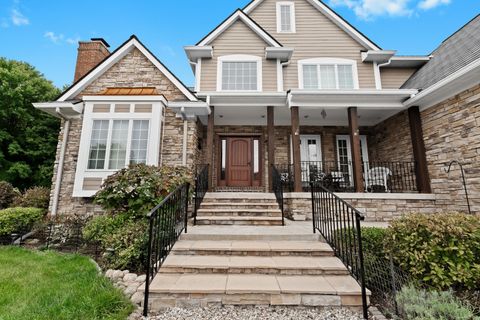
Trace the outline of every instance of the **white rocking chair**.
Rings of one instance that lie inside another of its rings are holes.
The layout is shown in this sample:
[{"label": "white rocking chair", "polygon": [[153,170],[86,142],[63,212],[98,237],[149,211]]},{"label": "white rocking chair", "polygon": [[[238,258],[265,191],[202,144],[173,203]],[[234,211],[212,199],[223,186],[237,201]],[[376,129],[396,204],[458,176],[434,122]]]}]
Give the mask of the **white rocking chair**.
[{"label": "white rocking chair", "polygon": [[390,192],[389,188],[388,187],[388,179],[392,174],[391,170],[385,167],[375,167],[368,170],[365,177],[365,188],[367,192],[373,192],[373,187],[376,186],[383,186],[385,190],[385,192]]}]

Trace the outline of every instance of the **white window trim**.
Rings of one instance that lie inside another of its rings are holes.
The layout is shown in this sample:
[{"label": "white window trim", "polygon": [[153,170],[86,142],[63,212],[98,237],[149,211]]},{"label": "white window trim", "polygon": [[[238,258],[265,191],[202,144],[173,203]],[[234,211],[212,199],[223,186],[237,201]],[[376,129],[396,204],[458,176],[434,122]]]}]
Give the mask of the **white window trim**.
[{"label": "white window trim", "polygon": [[[281,1],[276,3],[276,11],[277,29],[277,33],[294,33],[296,32],[295,13],[295,7],[293,2],[287,1]],[[289,31],[282,31],[281,28],[281,6],[289,6],[290,8],[290,16],[291,30]]]},{"label": "white window trim", "polygon": [[[149,126],[146,164],[151,165],[158,165],[159,157],[160,135],[162,120],[162,111],[165,106],[164,102],[148,102],[152,104],[152,113],[134,113],[134,104],[145,104],[145,100],[139,99],[136,101],[120,101],[116,99],[107,102],[102,99],[96,101],[87,101],[85,104],[85,110],[83,120],[75,179],[73,193],[73,197],[92,197],[96,192],[96,190],[83,190],[83,182],[85,178],[102,178],[102,180],[119,170],[113,169],[108,169],[109,163],[109,155],[111,136],[111,126],[113,120],[130,120],[128,137],[130,137],[133,120],[149,120]],[[89,152],[90,148],[93,123],[94,120],[110,120],[105,163],[105,169],[88,169]],[[93,113],[93,107],[95,103],[110,104],[110,112],[98,113]],[[119,103],[124,104],[130,104],[130,113],[114,113],[114,105]],[[127,151],[130,151],[130,141],[127,145]],[[126,161],[131,156],[127,153]]]},{"label": "white window trim", "polygon": [[[337,163],[340,168],[340,158],[338,146],[338,140],[345,140],[346,142],[348,162],[353,162],[351,150],[351,140],[350,135],[336,135],[336,144],[335,146],[337,158]],[[361,160],[364,164],[364,171],[367,172],[369,165],[368,144],[367,135],[358,135],[361,142],[362,154],[362,158]],[[350,177],[353,177],[353,169],[353,164],[349,166],[349,173]],[[353,187],[353,178],[349,180]]]},{"label": "white window trim", "polygon": [[[262,91],[262,57],[250,55],[228,55],[224,56],[218,57],[217,62],[217,91],[230,92],[258,92]],[[257,62],[257,90],[222,90],[222,80],[223,66],[223,62]]]},{"label": "white window trim", "polygon": [[[338,90],[338,78],[337,65],[352,65],[353,89],[358,90],[359,88],[358,71],[357,66],[357,62],[354,60],[338,58],[313,58],[311,59],[298,60],[298,74],[299,88],[304,90],[303,66],[306,65],[318,65],[316,66],[325,65],[335,65],[336,73],[337,89],[331,89],[334,90]],[[318,80],[320,84],[320,77]]]}]

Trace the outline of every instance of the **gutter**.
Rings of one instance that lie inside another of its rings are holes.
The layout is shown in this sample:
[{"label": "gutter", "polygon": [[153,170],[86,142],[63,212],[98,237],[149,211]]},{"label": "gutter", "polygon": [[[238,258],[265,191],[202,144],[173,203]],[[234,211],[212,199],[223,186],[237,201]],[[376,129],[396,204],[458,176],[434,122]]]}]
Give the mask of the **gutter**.
[{"label": "gutter", "polygon": [[64,125],[62,145],[61,144],[59,163],[58,161],[57,170],[55,184],[54,192],[52,202],[51,217],[55,217],[57,213],[59,197],[60,190],[62,178],[65,155],[70,127],[70,120],[65,116],[61,112],[57,107],[56,112],[60,118],[64,119]]}]

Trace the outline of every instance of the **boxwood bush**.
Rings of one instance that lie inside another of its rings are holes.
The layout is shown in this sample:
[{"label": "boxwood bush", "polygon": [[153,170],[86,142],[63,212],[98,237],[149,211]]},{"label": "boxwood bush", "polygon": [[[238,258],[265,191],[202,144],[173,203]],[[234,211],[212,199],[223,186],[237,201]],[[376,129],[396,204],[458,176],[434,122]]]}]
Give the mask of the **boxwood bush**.
[{"label": "boxwood bush", "polygon": [[9,209],[0,210],[0,237],[9,237],[11,234],[16,233],[22,234],[27,232],[31,230],[36,223],[40,222],[43,217],[45,213],[45,210],[38,208],[7,208]]},{"label": "boxwood bush", "polygon": [[480,217],[458,213],[443,213],[430,215],[422,214],[410,214],[392,222],[385,240],[387,251],[391,253],[395,261],[400,267],[425,284],[436,289],[458,288],[466,288],[470,289],[480,287]]},{"label": "boxwood bush", "polygon": [[46,210],[48,209],[49,202],[50,198],[50,189],[45,187],[33,187],[28,189],[22,194],[17,195],[13,201],[12,206],[17,207],[29,207],[42,208]]}]

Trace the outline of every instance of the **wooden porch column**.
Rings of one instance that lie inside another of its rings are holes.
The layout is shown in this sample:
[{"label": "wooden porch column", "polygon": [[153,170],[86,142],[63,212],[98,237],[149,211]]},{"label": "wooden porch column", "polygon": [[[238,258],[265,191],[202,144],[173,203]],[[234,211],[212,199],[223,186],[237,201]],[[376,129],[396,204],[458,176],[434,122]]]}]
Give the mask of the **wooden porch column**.
[{"label": "wooden porch column", "polygon": [[273,172],[272,167],[274,163],[274,143],[275,139],[274,126],[274,106],[267,106],[267,129],[268,141],[267,145],[268,161],[268,179],[269,191],[272,192],[273,190]]},{"label": "wooden porch column", "polygon": [[299,116],[299,107],[291,107],[291,128],[293,156],[294,174],[294,192],[302,192],[301,169],[300,141]]},{"label": "wooden porch column", "polygon": [[206,156],[206,161],[209,166],[208,174],[208,178],[209,190],[213,190],[213,182],[214,160],[214,106],[210,106],[211,110],[211,112],[208,117],[207,131]]},{"label": "wooden porch column", "polygon": [[360,142],[358,122],[357,107],[348,107],[349,132],[351,141],[352,167],[353,165],[353,179],[355,187],[356,192],[360,193],[364,192],[364,186],[361,153],[360,146]]},{"label": "wooden porch column", "polygon": [[418,106],[413,106],[408,109],[408,113],[413,152],[414,159],[416,163],[415,168],[417,188],[420,193],[431,193],[431,189],[428,170],[425,147],[423,137],[423,132],[421,118],[419,108]]}]

